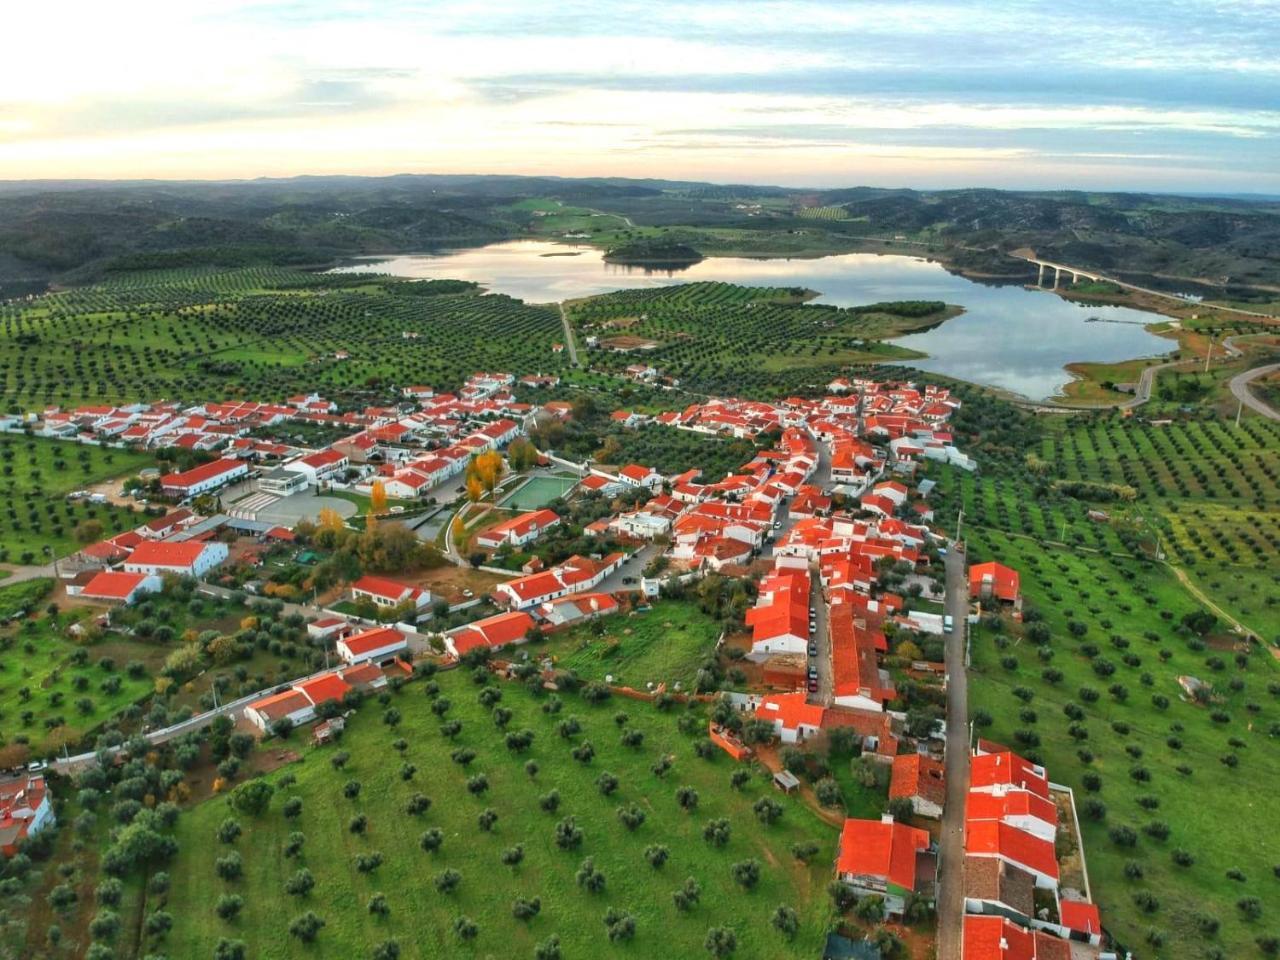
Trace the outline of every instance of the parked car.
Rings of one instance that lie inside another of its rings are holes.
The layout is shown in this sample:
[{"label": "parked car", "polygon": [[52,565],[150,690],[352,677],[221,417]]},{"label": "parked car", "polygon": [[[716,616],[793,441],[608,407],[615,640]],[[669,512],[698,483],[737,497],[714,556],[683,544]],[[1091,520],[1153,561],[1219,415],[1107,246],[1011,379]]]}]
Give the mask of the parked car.
[{"label": "parked car", "polygon": [[810,657],[814,657],[818,656],[818,647],[816,643],[811,641],[808,646],[808,654]]},{"label": "parked car", "polygon": [[944,615],[943,620],[943,633],[949,634],[953,632],[953,619],[951,615]]},{"label": "parked car", "polygon": [[818,676],[818,671],[816,665],[811,664],[808,668],[808,677],[812,680],[816,680]]},{"label": "parked car", "polygon": [[818,683],[816,679],[811,678],[808,682],[807,687],[809,692],[814,693],[818,692]]}]

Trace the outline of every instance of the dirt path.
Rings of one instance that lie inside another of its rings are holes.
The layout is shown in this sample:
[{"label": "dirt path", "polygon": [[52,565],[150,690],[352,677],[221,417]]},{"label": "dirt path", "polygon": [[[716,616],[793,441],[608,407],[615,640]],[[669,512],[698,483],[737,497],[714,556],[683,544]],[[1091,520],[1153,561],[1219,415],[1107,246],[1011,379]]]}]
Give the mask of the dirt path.
[{"label": "dirt path", "polygon": [[1216,615],[1228,623],[1239,632],[1259,636],[1261,635],[1236,619],[1211,600],[1187,575],[1181,568],[1165,563],[1179,581],[1191,594]]}]

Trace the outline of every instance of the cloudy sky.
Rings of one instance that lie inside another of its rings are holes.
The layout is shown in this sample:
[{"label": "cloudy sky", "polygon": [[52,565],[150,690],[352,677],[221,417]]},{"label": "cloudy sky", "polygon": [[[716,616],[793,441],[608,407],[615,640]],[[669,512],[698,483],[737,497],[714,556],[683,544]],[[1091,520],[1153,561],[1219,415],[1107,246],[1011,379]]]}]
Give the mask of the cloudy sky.
[{"label": "cloudy sky", "polygon": [[1280,0],[1060,0],[1051,4],[1018,0],[844,0],[836,2],[553,0],[482,2],[171,0],[48,0],[9,4],[0,15],[7,41],[0,59],[0,178],[249,177],[311,173],[488,172],[636,176],[809,185],[1079,187],[1280,194]]}]

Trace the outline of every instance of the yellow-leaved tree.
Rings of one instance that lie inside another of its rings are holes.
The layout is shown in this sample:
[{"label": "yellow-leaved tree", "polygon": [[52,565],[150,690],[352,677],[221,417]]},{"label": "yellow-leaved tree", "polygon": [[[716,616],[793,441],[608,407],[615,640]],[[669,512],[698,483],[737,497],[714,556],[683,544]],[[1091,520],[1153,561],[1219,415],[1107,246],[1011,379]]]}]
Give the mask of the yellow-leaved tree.
[{"label": "yellow-leaved tree", "polygon": [[372,484],[370,496],[370,513],[375,516],[385,514],[387,510],[388,500],[385,485],[382,480],[377,480]]},{"label": "yellow-leaved tree", "polygon": [[473,503],[478,502],[483,496],[485,492],[485,488],[483,483],[479,477],[475,476],[468,476],[465,483],[466,489],[466,494],[469,501]]},{"label": "yellow-leaved tree", "polygon": [[319,512],[317,525],[320,530],[332,533],[336,533],[344,528],[345,524],[342,518],[337,511],[329,507],[323,507]]}]

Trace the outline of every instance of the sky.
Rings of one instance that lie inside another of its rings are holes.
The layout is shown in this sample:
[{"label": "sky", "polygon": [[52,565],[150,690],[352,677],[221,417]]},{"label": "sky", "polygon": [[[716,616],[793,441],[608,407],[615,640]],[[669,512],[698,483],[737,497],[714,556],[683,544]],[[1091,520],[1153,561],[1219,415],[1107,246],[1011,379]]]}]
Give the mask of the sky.
[{"label": "sky", "polygon": [[305,174],[494,173],[648,177],[807,186],[1070,188],[1280,194],[1280,0],[1064,0],[1048,3],[1003,0],[685,1],[681,3],[559,0],[484,2],[173,0],[50,0],[7,5],[0,18],[7,41],[0,62],[0,178],[246,178]]}]

